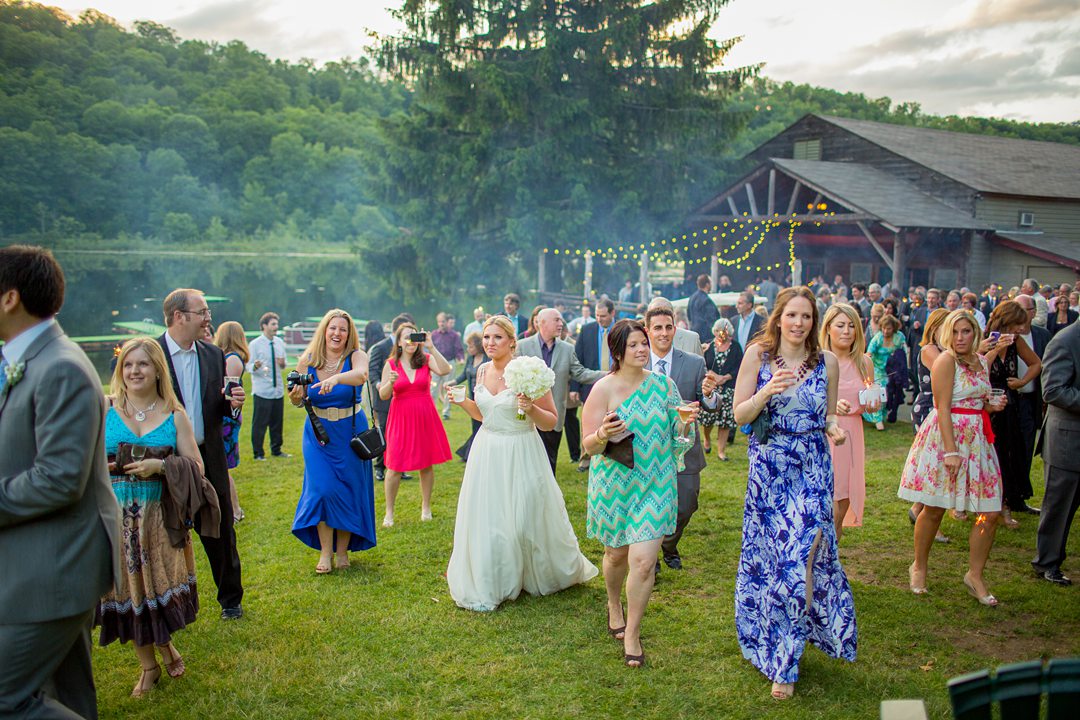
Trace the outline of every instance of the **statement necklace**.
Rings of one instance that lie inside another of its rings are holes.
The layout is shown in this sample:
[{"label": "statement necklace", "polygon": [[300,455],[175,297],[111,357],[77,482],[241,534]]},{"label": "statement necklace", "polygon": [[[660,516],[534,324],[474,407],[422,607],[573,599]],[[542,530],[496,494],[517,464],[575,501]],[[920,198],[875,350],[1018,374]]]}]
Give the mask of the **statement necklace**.
[{"label": "statement necklace", "polygon": [[140,410],[129,398],[128,403],[135,411],[133,416],[136,421],[141,423],[145,421],[148,413],[154,411],[158,400],[153,401],[145,410]]},{"label": "statement necklace", "polygon": [[[809,358],[808,354],[802,361],[796,371],[795,384],[800,383],[809,371],[810,369],[808,362]],[[777,366],[780,370],[788,369],[787,365],[782,356],[778,352],[774,360]]]},{"label": "statement necklace", "polygon": [[332,372],[336,371],[341,364],[342,358],[339,356],[338,360],[332,364],[328,361],[324,364],[323,369],[328,372]]}]

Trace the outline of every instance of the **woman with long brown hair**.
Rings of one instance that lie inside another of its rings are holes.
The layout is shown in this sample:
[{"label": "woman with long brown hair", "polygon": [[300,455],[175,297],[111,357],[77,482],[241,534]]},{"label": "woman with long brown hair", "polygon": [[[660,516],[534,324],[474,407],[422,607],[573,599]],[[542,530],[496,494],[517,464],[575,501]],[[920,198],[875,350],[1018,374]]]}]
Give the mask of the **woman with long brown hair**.
[{"label": "woman with long brown hair", "polygon": [[828,439],[841,446],[848,440],[835,415],[839,370],[836,355],[819,347],[817,304],[814,295],[806,286],[781,290],[762,333],[747,347],[737,380],[734,400],[736,421],[756,428],[749,440],[749,473],[743,523],[743,541],[736,582],[735,613],[738,637],[744,656],[773,682],[771,696],[781,700],[791,698],[807,640],[831,656],[854,661],[857,638],[852,592],[839,561],[833,514],[833,471]]}]

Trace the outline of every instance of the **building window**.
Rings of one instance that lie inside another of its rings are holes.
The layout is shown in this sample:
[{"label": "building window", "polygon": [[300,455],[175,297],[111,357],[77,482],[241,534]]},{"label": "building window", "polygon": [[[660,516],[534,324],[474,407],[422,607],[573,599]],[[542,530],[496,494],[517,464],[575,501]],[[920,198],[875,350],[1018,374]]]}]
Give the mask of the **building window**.
[{"label": "building window", "polygon": [[1021,211],[1019,214],[1018,227],[1033,227],[1035,224],[1035,216],[1033,212],[1029,212]]},{"label": "building window", "polygon": [[852,263],[850,267],[850,273],[849,282],[859,282],[868,283],[872,282],[873,274],[873,265],[869,263]]},{"label": "building window", "polygon": [[798,160],[821,160],[821,138],[816,138],[794,142],[793,159]]}]

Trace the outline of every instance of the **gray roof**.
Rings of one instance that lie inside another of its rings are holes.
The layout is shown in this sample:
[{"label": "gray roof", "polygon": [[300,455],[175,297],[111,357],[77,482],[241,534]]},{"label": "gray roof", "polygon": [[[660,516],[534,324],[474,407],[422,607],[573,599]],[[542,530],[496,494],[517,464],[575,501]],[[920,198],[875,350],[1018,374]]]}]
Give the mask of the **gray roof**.
[{"label": "gray roof", "polygon": [[1069,261],[1069,266],[1080,270],[1080,243],[1075,242],[1049,235],[1041,231],[1014,231],[1010,232],[999,231],[994,233],[993,239],[1002,238],[1028,247],[1037,251],[1041,250]]},{"label": "gray roof", "polygon": [[1080,198],[1080,146],[956,132],[826,116],[817,116],[826,121],[980,192],[1054,198]]},{"label": "gray roof", "polygon": [[992,229],[990,226],[924,193],[913,184],[865,164],[844,162],[829,162],[772,158],[772,162],[785,173],[832,197],[854,211],[872,215],[896,227],[911,228]]}]

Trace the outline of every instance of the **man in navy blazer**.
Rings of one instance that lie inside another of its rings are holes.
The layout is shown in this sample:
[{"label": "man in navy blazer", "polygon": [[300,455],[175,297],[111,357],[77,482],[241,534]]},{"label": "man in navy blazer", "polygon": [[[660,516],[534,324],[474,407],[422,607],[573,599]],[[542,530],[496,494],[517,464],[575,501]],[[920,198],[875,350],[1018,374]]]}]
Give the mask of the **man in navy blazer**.
[{"label": "man in navy blazer", "polygon": [[229,476],[222,434],[222,421],[225,414],[244,405],[244,392],[242,388],[234,388],[230,399],[223,394],[225,367],[224,353],[216,346],[201,340],[211,319],[211,313],[202,292],[194,289],[176,289],[164,301],[163,310],[167,331],[157,339],[166,356],[175,391],[191,420],[207,477],[218,495],[221,517],[218,538],[205,536],[197,523],[195,528],[201,539],[218,591],[217,599],[222,608],[221,619],[239,619],[242,615],[241,603],[243,592],[240,561],[237,549],[229,487]]},{"label": "man in navy blazer", "polygon": [[518,339],[523,337],[528,328],[528,318],[519,313],[521,303],[520,298],[516,293],[508,293],[504,298],[504,314],[510,319],[516,330]]}]

